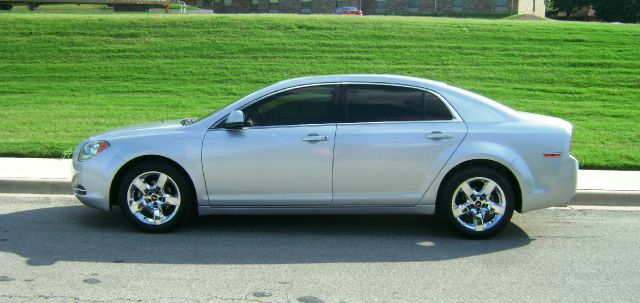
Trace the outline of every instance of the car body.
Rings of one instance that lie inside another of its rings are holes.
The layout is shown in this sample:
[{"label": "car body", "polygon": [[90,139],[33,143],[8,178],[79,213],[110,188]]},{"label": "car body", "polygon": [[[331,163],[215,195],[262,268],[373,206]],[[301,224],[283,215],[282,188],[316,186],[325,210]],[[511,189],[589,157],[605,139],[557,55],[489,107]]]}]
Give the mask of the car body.
[{"label": "car body", "polygon": [[363,11],[355,7],[338,7],[337,9],[336,7],[335,13],[339,15],[363,15]]},{"label": "car body", "polygon": [[[80,143],[73,153],[73,190],[78,199],[86,205],[105,210],[119,204],[124,209],[132,200],[140,200],[130,212],[145,210],[143,226],[133,218],[131,222],[146,231],[165,231],[162,211],[153,203],[163,195],[174,200],[183,193],[181,205],[198,214],[269,214],[406,213],[433,214],[437,211],[465,217],[450,223],[467,237],[486,237],[497,233],[506,222],[493,229],[480,215],[495,219],[498,212],[504,213],[507,223],[513,211],[523,212],[567,204],[576,192],[578,161],[570,155],[572,125],[562,119],[516,111],[495,101],[443,83],[419,78],[391,75],[329,75],[298,78],[279,82],[248,95],[206,117],[195,120],[169,121],[124,127],[93,135]],[[164,184],[168,175],[169,194],[153,184]],[[165,173],[153,165],[168,167]],[[492,192],[482,192],[490,183]]]}]

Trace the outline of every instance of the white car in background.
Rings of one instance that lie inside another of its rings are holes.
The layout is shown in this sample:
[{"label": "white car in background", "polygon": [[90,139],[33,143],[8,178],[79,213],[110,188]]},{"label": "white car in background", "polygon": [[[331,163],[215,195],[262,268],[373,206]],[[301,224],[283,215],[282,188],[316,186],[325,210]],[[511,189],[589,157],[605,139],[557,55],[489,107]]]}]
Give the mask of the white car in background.
[{"label": "white car in background", "polygon": [[514,213],[567,204],[576,192],[578,162],[570,155],[572,125],[561,119],[516,111],[488,98],[443,83],[417,78],[389,75],[331,75],[299,78],[280,82],[253,93],[204,118],[130,126],[94,135],[79,144],[73,155],[73,190],[78,199],[87,205],[106,210],[117,204],[130,223],[145,232],[166,232],[187,221],[193,214],[312,214],[401,213],[437,214],[445,218],[451,227],[465,237],[486,238],[503,230]]}]

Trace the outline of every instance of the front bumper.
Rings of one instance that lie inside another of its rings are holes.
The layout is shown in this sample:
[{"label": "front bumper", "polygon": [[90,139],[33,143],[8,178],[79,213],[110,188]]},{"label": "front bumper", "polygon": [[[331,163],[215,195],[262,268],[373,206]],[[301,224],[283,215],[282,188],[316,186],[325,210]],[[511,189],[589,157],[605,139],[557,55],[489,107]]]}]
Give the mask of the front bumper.
[{"label": "front bumper", "polygon": [[113,156],[109,153],[105,153],[89,159],[85,161],[77,161],[77,155],[74,155],[73,164],[72,189],[76,198],[86,205],[95,208],[110,211],[110,198],[109,200],[110,187],[118,165],[122,161],[117,157]]}]

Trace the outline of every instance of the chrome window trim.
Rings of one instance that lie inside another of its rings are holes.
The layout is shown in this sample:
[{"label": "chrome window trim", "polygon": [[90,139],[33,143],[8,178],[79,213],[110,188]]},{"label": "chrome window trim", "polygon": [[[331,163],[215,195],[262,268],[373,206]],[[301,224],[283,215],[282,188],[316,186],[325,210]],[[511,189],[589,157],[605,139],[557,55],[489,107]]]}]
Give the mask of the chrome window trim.
[{"label": "chrome window trim", "polygon": [[[254,129],[277,128],[292,127],[307,126],[338,125],[352,125],[375,124],[423,123],[444,123],[448,122],[455,123],[462,123],[464,121],[458,113],[442,95],[432,90],[422,87],[404,84],[381,82],[361,82],[351,81],[349,82],[327,82],[307,84],[288,87],[260,96],[233,110],[242,110],[273,95],[292,90],[302,88],[318,86],[343,85],[374,85],[400,87],[414,89],[424,91],[435,95],[447,108],[451,113],[454,119],[448,120],[420,120],[398,121],[386,121],[364,122],[344,122],[334,123],[312,124],[279,125],[271,126],[254,126],[244,127],[240,129]],[[218,126],[225,120],[228,114],[221,119],[213,124],[208,131],[219,130]],[[223,130],[227,129],[221,128]]]},{"label": "chrome window trim", "polygon": [[[406,121],[390,121],[368,122],[354,122],[336,123],[314,124],[306,124],[284,125],[262,126],[251,126],[240,128],[242,130],[264,129],[281,128],[313,127],[324,126],[338,126],[361,125],[377,125],[400,124],[420,124],[443,123],[462,123],[462,121],[448,120],[431,120],[427,121],[423,120],[410,120]],[[212,128],[208,131],[219,131],[223,130],[226,131],[229,129],[221,128]]]},{"label": "chrome window trim", "polygon": [[[329,126],[334,126],[338,124],[336,123],[325,123],[323,124],[304,124],[286,125],[282,125],[260,126],[249,126],[241,128],[239,129],[242,130],[265,129],[280,128],[294,128],[301,127],[299,128],[308,127]],[[218,131],[223,130],[227,131],[229,129],[223,128],[212,128],[208,130],[211,131]]]},{"label": "chrome window trim", "polygon": [[366,122],[350,122],[338,123],[339,126],[348,125],[359,125],[380,124],[384,124],[382,125],[391,124],[413,124],[418,123],[422,124],[437,123],[463,123],[463,121],[459,120],[409,120],[407,121],[388,121]]}]

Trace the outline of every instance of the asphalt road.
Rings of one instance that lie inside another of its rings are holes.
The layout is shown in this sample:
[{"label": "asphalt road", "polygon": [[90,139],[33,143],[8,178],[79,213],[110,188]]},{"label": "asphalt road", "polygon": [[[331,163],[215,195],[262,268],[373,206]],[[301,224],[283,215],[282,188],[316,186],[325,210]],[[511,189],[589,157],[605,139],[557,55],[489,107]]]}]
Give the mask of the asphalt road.
[{"label": "asphalt road", "polygon": [[69,199],[0,196],[0,301],[13,302],[135,301],[170,302],[432,302],[640,302],[640,210],[550,209],[515,216],[514,221],[505,232],[490,240],[474,241],[460,239],[433,218],[417,216],[238,216],[200,218],[193,224],[172,234],[158,235],[140,234],[127,225],[119,212],[106,213],[80,205]]}]

